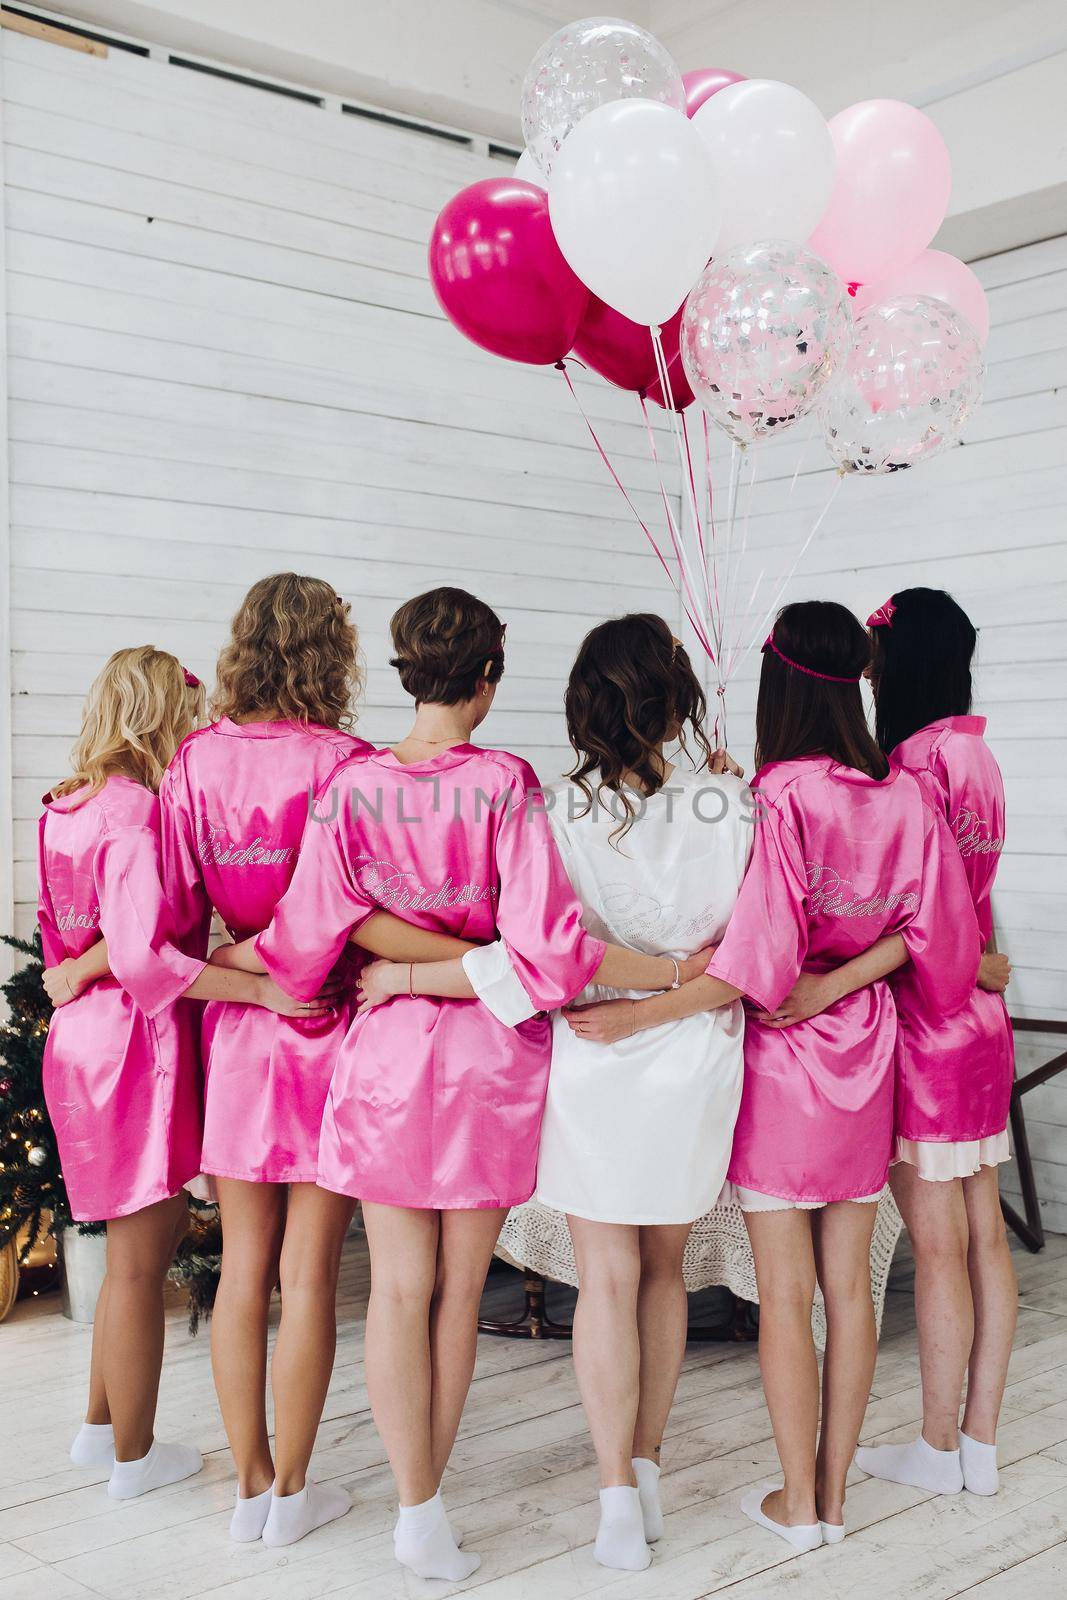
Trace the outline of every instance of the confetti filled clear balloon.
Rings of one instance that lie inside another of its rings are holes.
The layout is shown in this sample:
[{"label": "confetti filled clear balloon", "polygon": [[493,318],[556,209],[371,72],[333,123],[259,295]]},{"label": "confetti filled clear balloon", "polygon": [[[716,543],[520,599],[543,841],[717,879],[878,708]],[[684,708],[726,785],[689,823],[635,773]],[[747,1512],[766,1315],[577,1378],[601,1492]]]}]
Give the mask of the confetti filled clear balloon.
[{"label": "confetti filled clear balloon", "polygon": [[823,414],[824,436],[831,455],[842,471],[880,474],[902,470],[934,457],[958,441],[964,423],[980,402],[984,373],[982,346],[972,325],[944,302],[926,296],[893,299],[867,309],[856,321],[854,346],[842,381],[827,398]]},{"label": "confetti filled clear balloon", "polygon": [[685,112],[686,95],[681,73],[667,50],[649,33],[632,23],[616,18],[594,17],[572,22],[552,36],[533,59],[523,83],[521,107],[523,133],[529,153],[546,177],[551,173],[553,159],[573,127],[590,112],[609,102],[636,98],[656,101]]},{"label": "confetti filled clear balloon", "polygon": [[782,432],[813,408],[843,368],[851,346],[852,322],[847,294],[840,281],[818,257],[803,247],[780,240],[740,248],[710,262],[688,297],[682,328],[681,348],[686,377],[703,408],[734,440],[744,445]]}]

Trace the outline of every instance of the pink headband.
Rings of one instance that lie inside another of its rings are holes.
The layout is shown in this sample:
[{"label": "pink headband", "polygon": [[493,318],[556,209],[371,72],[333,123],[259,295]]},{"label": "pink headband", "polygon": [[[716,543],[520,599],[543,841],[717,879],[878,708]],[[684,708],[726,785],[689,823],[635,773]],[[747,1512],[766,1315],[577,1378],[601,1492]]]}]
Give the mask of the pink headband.
[{"label": "pink headband", "polygon": [[886,603],[875,610],[867,619],[866,626],[872,628],[884,626],[891,627],[896,608],[894,601],[891,597]]},{"label": "pink headband", "polygon": [[770,650],[789,667],[807,676],[823,681],[838,683],[858,683],[861,673],[854,676],[839,676],[827,674],[808,667],[787,657],[776,645],[772,629],[763,646],[763,651]]},{"label": "pink headband", "polygon": [[201,687],[201,680],[187,669],[183,668],[184,681],[187,687],[195,689]]}]

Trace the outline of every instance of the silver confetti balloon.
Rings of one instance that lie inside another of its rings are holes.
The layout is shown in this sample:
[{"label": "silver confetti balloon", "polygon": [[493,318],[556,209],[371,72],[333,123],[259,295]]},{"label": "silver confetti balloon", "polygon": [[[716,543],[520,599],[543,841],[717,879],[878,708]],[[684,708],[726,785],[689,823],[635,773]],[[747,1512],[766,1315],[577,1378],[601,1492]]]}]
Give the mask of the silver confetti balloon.
[{"label": "silver confetti balloon", "polygon": [[977,334],[965,318],[943,301],[927,297],[901,297],[869,307],[856,321],[854,345],[843,380],[827,398],[823,414],[824,437],[831,455],[842,471],[880,474],[902,470],[938,455],[957,441],[964,423],[980,401],[984,374],[983,352]]},{"label": "silver confetti balloon", "polygon": [[554,157],[573,127],[594,109],[613,101],[635,98],[658,101],[684,112],[687,104],[681,74],[671,55],[649,32],[622,19],[594,17],[570,23],[552,36],[533,59],[524,80],[521,99],[522,128],[528,151],[546,178],[550,174]]},{"label": "silver confetti balloon", "polygon": [[695,395],[714,421],[742,446],[783,431],[812,409],[842,368],[851,346],[852,320],[846,292],[836,275],[809,249],[783,241],[771,241],[738,248],[710,262],[687,299],[680,339],[684,370]]}]

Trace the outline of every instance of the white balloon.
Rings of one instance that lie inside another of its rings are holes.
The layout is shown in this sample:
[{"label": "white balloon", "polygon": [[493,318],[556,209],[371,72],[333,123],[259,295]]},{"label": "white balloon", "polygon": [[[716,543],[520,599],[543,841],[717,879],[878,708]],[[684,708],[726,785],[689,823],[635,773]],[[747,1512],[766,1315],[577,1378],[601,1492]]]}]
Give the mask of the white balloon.
[{"label": "white balloon", "polygon": [[724,217],[718,243],[720,253],[771,238],[799,243],[808,239],[828,206],[836,172],[834,144],[827,123],[813,102],[795,88],[777,81],[753,79],[730,85],[709,98],[692,119],[711,156],[718,181],[718,201]]},{"label": "white balloon", "polygon": [[676,311],[714,250],[720,221],[714,172],[705,147],[684,114],[654,101],[629,100],[610,103],[590,113],[571,133],[555,161],[549,183],[549,210],[556,241],[572,269],[593,293],[619,313],[642,325],[660,325]]},{"label": "white balloon", "polygon": [[547,190],[547,181],[534,159],[529,149],[523,151],[517,160],[513,175],[517,179],[530,183],[543,191]]},{"label": "white balloon", "polygon": [[680,70],[664,46],[653,36],[632,22],[616,18],[596,16],[569,23],[551,36],[532,61],[522,85],[521,112],[524,141],[534,160],[547,178],[564,140],[581,120],[598,107],[611,102],[635,98],[657,101],[684,112],[687,104]]}]

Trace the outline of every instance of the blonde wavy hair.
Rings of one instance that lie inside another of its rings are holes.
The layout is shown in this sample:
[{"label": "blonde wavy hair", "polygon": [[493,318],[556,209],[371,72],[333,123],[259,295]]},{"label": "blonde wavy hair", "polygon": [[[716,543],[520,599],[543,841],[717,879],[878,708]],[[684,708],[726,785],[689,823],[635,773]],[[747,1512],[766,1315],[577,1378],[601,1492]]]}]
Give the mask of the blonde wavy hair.
[{"label": "blonde wavy hair", "polygon": [[232,621],[231,638],[220,654],[210,710],[212,718],[253,718],[258,713],[306,724],[348,729],[354,721],[353,703],[361,685],[358,633],[347,603],[323,580],[288,572],[265,577],[251,587]]},{"label": "blonde wavy hair", "polygon": [[81,732],[71,752],[72,775],[53,790],[56,797],[84,789],[83,803],[101,790],[110,775],[126,776],[157,792],[166,769],[181,742],[204,718],[204,689],[197,679],[190,683],[188,674],[175,656],[146,645],[115,651],[91,686],[84,708]]}]

